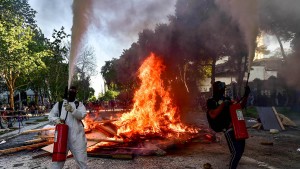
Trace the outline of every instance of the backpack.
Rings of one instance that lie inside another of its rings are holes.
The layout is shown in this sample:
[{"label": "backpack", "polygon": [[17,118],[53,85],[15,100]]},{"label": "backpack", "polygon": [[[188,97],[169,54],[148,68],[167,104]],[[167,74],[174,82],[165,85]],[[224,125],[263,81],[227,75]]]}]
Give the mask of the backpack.
[{"label": "backpack", "polygon": [[216,119],[212,119],[209,115],[207,111],[207,118],[209,125],[210,128],[216,132],[222,132],[225,127],[225,125],[222,125],[222,124],[217,121],[219,120],[215,120],[219,117],[216,117]]},{"label": "backpack", "polygon": [[[229,113],[229,108],[223,111],[214,119],[211,118],[208,112],[210,111],[208,109],[207,111],[207,118],[210,128],[216,132],[221,132],[228,127],[231,122],[230,111]],[[207,102],[207,107],[209,108],[211,108],[218,105],[216,105],[217,103],[213,99],[209,99]]]}]

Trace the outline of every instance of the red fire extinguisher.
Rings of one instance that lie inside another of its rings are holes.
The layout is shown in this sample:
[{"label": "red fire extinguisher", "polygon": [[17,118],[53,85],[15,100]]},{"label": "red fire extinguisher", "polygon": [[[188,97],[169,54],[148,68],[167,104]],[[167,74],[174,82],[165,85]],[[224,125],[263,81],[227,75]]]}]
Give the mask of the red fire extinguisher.
[{"label": "red fire extinguisher", "polygon": [[65,161],[67,156],[67,148],[68,130],[68,125],[64,124],[57,124],[56,127],[55,131],[54,144],[52,159],[53,162],[61,161]]},{"label": "red fire extinguisher", "polygon": [[243,115],[242,111],[242,107],[240,103],[236,103],[238,104],[234,104],[230,105],[230,113],[232,121],[234,132],[235,138],[238,140],[246,139],[249,138],[248,132],[247,130],[245,121]]}]

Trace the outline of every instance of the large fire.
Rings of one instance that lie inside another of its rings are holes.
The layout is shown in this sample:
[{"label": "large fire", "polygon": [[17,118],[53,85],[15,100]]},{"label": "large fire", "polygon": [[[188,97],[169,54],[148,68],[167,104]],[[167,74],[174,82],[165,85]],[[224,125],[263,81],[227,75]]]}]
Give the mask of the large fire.
[{"label": "large fire", "polygon": [[200,132],[199,128],[189,127],[185,125],[181,122],[180,116],[177,108],[172,101],[170,93],[170,88],[165,87],[161,76],[165,68],[162,59],[151,53],[142,64],[138,71],[138,77],[141,81],[140,88],[135,92],[133,101],[134,101],[133,107],[130,112],[124,113],[116,120],[108,120],[110,125],[108,127],[106,122],[102,120],[101,122],[96,121],[88,116],[85,119],[85,124],[86,128],[95,131],[99,131],[103,133],[111,139],[116,139],[137,140],[143,138],[147,139],[160,137],[161,138],[177,138],[181,137],[187,139],[188,135]]},{"label": "large fire", "polygon": [[177,133],[186,132],[196,132],[196,130],[189,128],[181,123],[179,114],[176,107],[172,102],[170,95],[170,90],[164,87],[161,75],[165,68],[161,59],[152,53],[151,53],[149,57],[145,60],[141,66],[138,71],[138,76],[141,81],[140,88],[135,92],[133,109],[128,113],[123,114],[120,118],[120,120],[115,122],[118,127],[117,134],[130,138],[134,136],[156,135],[160,135],[166,137],[170,137]]}]

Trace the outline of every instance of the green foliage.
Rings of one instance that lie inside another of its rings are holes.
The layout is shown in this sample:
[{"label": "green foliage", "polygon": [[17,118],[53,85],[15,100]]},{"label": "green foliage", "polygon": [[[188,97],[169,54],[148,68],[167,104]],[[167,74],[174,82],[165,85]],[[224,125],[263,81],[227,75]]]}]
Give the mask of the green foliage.
[{"label": "green foliage", "polygon": [[68,70],[67,55],[69,50],[67,46],[66,42],[69,36],[65,33],[64,28],[63,26],[60,30],[54,30],[52,36],[54,40],[50,42],[49,43],[50,50],[52,51],[52,57],[45,58],[45,62],[47,66],[46,76],[45,76],[48,89],[50,92],[49,94],[52,102],[56,102],[57,101],[62,100],[65,88],[67,86],[68,82]]},{"label": "green foliage", "polygon": [[101,73],[106,82],[107,85],[109,89],[113,88],[114,84],[116,84],[117,80],[117,76],[115,68],[116,65],[115,64],[116,59],[114,58],[110,61],[105,61],[105,65],[101,67]]},{"label": "green foliage", "polygon": [[258,118],[258,113],[255,107],[254,106],[250,106],[246,108],[245,111],[245,116],[247,117]]},{"label": "green foliage", "polygon": [[95,97],[94,95],[87,100],[90,102],[95,102],[97,100],[96,96]]},{"label": "green foliage", "polygon": [[[5,0],[0,2],[1,11],[0,14],[0,61],[1,59],[0,68],[0,73],[3,77],[10,92],[10,102],[12,107],[14,107],[13,95],[16,88],[16,81],[20,79],[24,78],[33,72],[41,70],[45,68],[45,65],[42,59],[48,55],[48,51],[43,48],[38,48],[39,44],[34,38],[36,36],[34,19],[33,19],[35,12],[30,7],[26,1],[21,1],[13,0],[11,1]],[[23,83],[18,85],[24,85]]]},{"label": "green foliage", "polygon": [[101,100],[108,101],[116,98],[119,94],[119,92],[117,91],[109,90],[105,92],[104,96],[100,98]]}]

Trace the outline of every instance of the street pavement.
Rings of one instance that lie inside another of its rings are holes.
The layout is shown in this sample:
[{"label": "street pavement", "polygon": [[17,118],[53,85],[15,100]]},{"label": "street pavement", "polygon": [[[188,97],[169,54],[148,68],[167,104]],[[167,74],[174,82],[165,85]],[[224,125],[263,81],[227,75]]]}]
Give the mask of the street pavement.
[{"label": "street pavement", "polygon": [[[130,169],[134,168],[139,169],[158,169],[156,168],[165,169],[202,169],[204,164],[208,163],[212,164],[212,168],[217,169],[224,169],[228,168],[229,157],[230,157],[228,148],[226,144],[226,141],[222,134],[220,134],[221,139],[220,143],[208,143],[210,144],[196,143],[186,147],[182,147],[174,152],[166,154],[165,156],[136,156],[131,160],[121,160],[105,158],[88,157],[88,162],[89,168],[118,169]],[[32,150],[20,151],[15,153],[4,155],[0,155],[0,169],[43,169],[50,168],[51,162],[52,164],[51,156],[32,158],[45,153],[45,151],[38,149],[34,149]],[[32,117],[27,121],[23,121],[23,126],[19,129],[0,135],[0,141],[9,139],[15,137],[19,137],[18,134],[24,131],[34,129],[41,128],[49,123],[48,121],[43,121],[36,124],[25,124],[30,123],[37,122],[38,119],[43,119],[47,117],[47,115],[39,117]],[[245,154],[242,158],[240,163],[238,169],[277,169],[277,168],[265,162],[257,160],[255,156],[248,156]],[[74,158],[68,158],[63,169],[70,169],[77,168]],[[17,127],[20,125],[16,123],[13,127]]]},{"label": "street pavement", "polygon": [[0,135],[0,140],[6,139],[12,137],[13,137],[24,131],[35,129],[39,128],[45,125],[49,124],[49,121],[43,121],[47,119],[48,115],[49,114],[46,114],[41,116],[35,116],[31,117],[30,116],[28,120],[23,120],[20,122],[16,121],[11,128],[6,128],[8,127],[4,125],[5,129],[0,129],[0,133],[2,131],[6,132],[4,134]]}]

